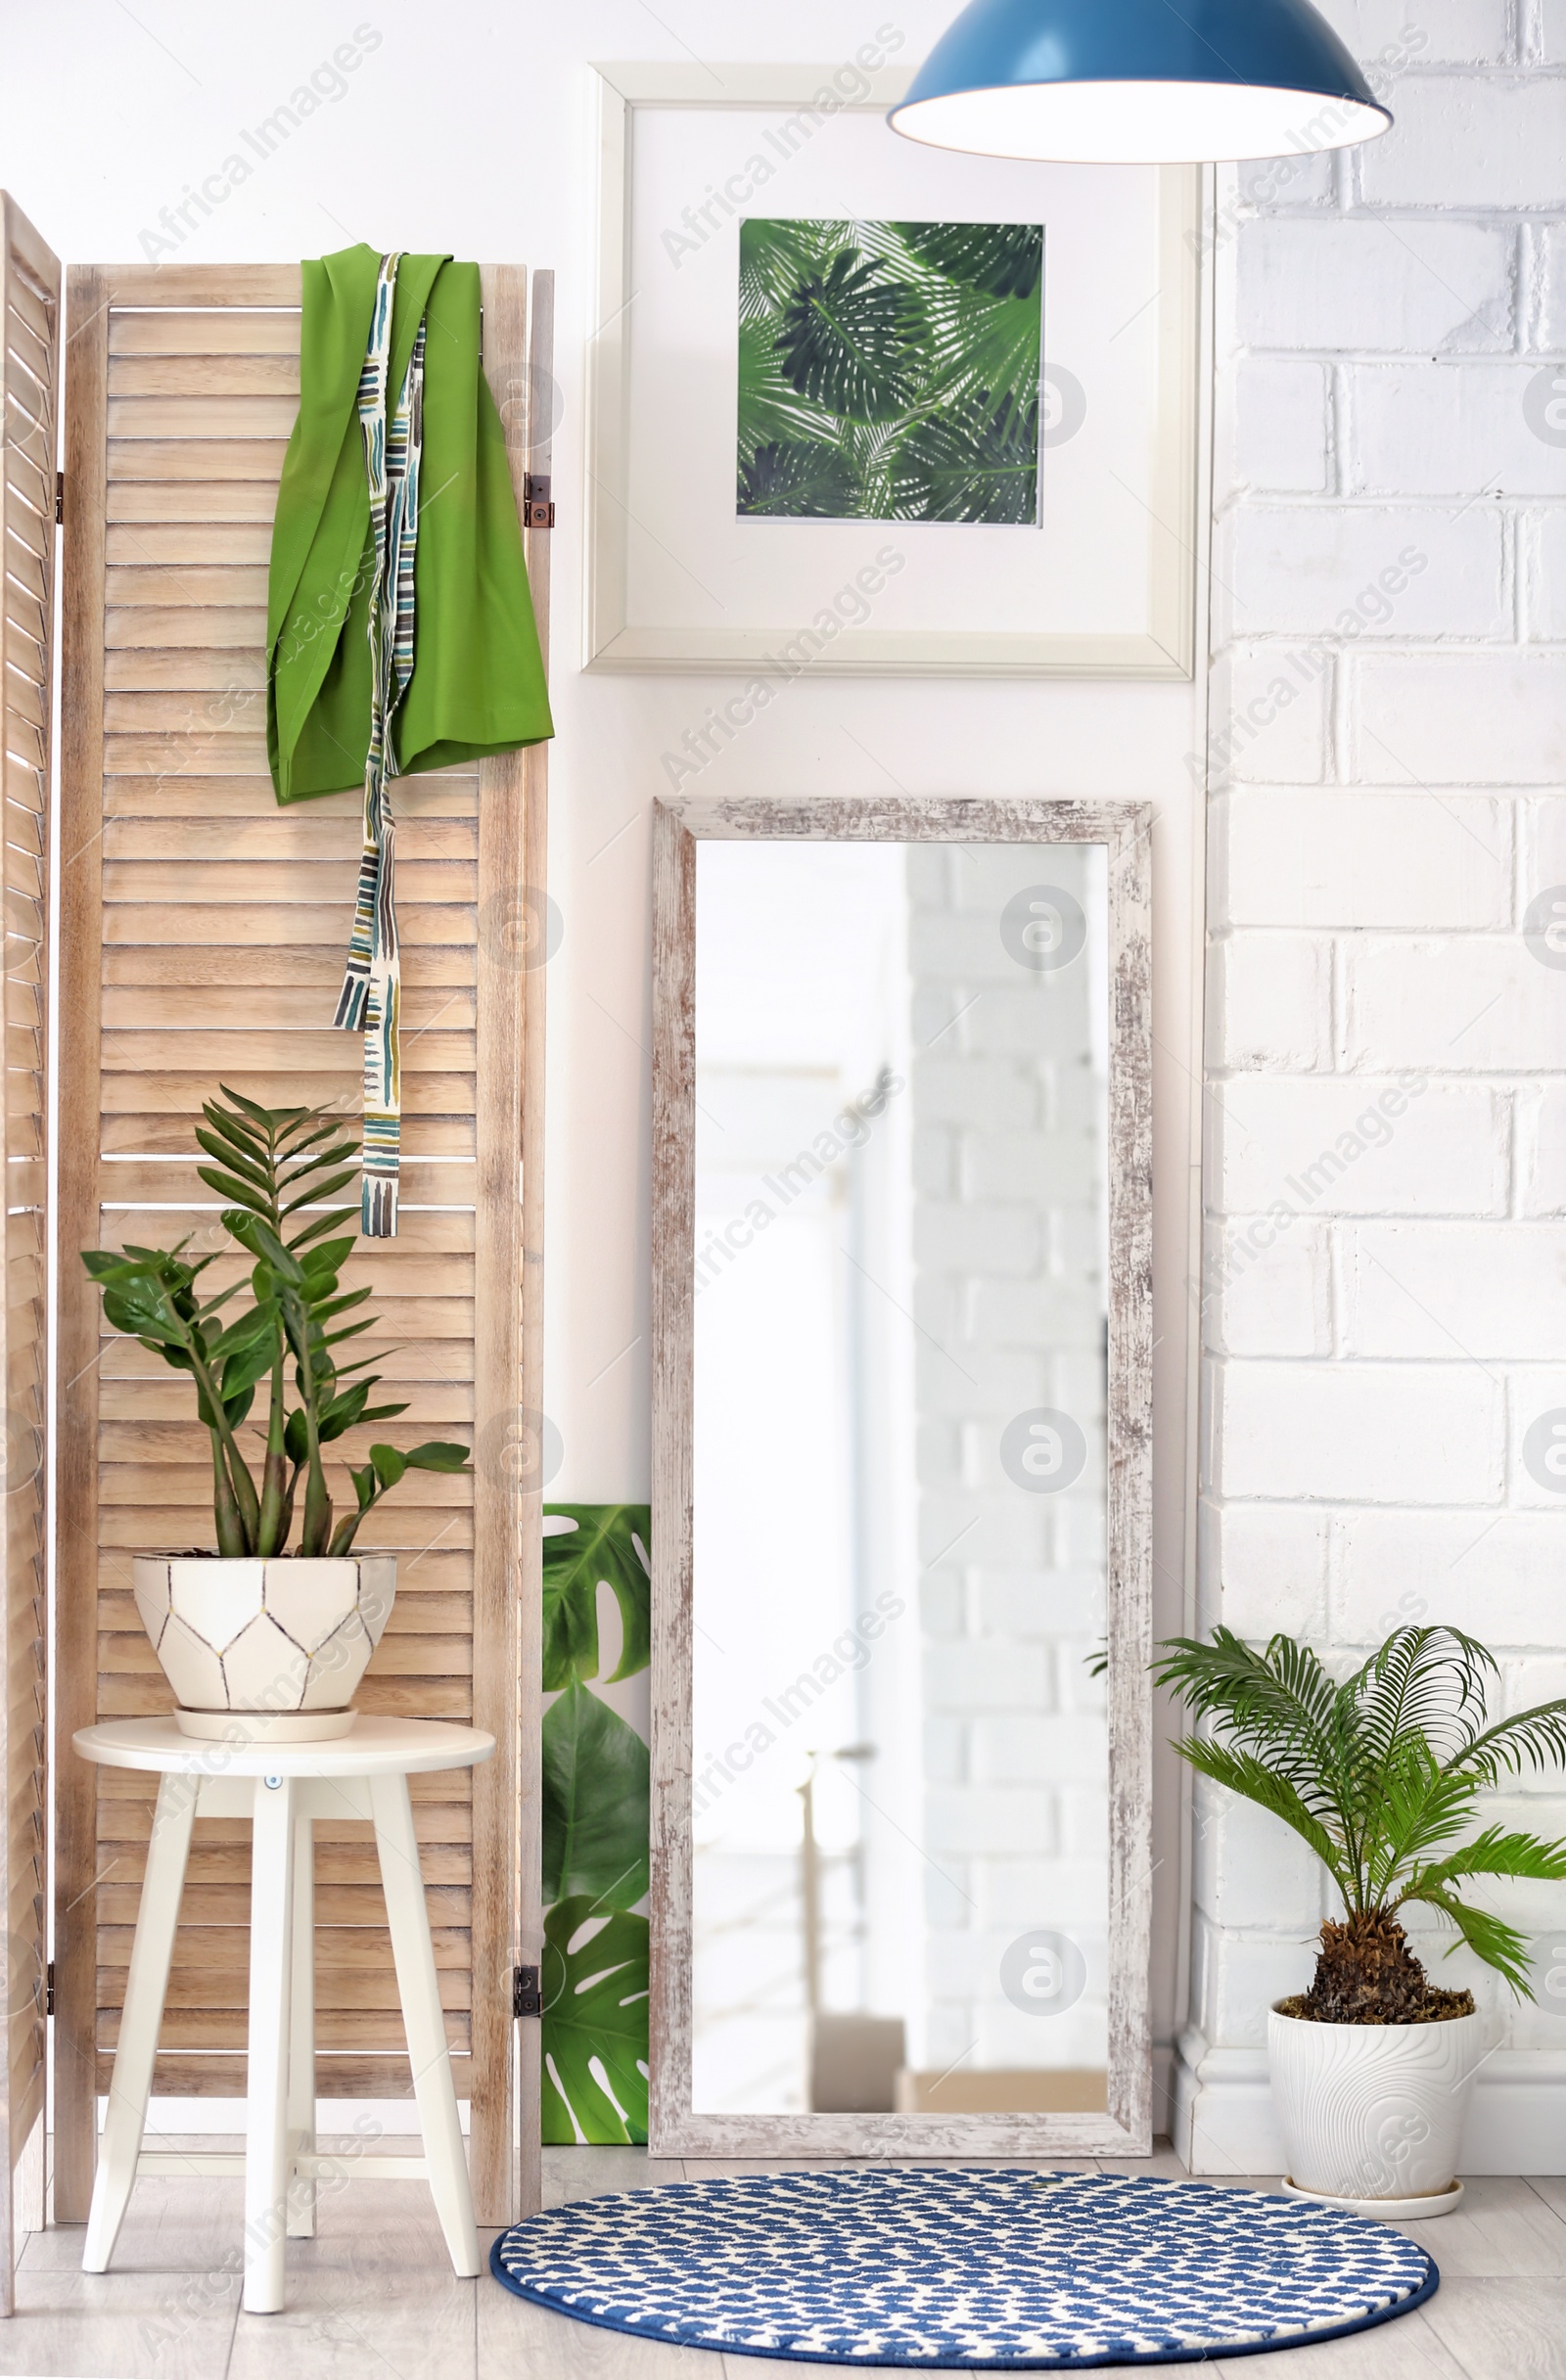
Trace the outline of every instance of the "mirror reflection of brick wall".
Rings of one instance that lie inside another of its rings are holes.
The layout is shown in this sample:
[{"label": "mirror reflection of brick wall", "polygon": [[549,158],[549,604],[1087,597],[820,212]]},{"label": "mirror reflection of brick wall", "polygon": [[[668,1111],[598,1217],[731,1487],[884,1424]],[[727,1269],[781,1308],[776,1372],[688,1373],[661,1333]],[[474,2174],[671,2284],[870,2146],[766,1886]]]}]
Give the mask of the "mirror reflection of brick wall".
[{"label": "mirror reflection of brick wall", "polygon": [[[1092,2105],[1090,2077],[1105,2058],[1107,1767],[1101,1684],[1087,1666],[1104,1629],[1105,1071],[1104,852],[1094,847],[945,847],[909,851],[919,1513],[925,1756],[927,2065],[935,2070],[1075,2070]],[[1040,1973],[1015,1945],[1033,1929],[1046,1963],[1080,1949],[1086,1973],[1076,1996],[1017,1980]],[[1071,2104],[1046,2086],[1036,2104]]]}]

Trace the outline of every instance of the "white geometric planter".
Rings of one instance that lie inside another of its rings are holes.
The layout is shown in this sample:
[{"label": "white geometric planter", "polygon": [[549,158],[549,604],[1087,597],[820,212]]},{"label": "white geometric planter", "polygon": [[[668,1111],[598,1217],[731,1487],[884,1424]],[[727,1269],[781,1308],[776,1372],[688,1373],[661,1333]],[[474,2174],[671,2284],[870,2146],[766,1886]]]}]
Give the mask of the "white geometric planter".
[{"label": "white geometric planter", "polygon": [[1483,2055],[1485,2019],[1477,2013],[1438,2022],[1377,2026],[1332,2025],[1283,2016],[1274,2006],[1268,2017],[1268,2051],[1274,2103],[1286,2144],[1289,2181],[1302,2193],[1365,2206],[1392,2219],[1426,2213],[1446,2212],[1457,2202],[1453,2186],[1474,2076]]},{"label": "white geometric planter", "polygon": [[353,1726],[352,1698],[388,1622],[395,1591],[396,1562],[390,1554],[321,1559],[238,1559],[218,1557],[136,1557],[132,1566],[136,1606],[176,1699],[179,1725],[194,1736],[221,1737],[236,1714],[248,1716],[247,1734],[298,1741],[344,1735]]}]

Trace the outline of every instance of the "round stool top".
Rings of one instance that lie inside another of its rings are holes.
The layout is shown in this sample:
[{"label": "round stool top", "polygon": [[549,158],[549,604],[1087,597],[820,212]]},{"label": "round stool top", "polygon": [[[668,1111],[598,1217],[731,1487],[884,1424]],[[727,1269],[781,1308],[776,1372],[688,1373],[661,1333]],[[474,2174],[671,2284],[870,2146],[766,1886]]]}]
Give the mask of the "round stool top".
[{"label": "round stool top", "polygon": [[361,1715],[346,1736],[290,1744],[244,1740],[244,1715],[235,1715],[233,1738],[202,1740],[183,1733],[173,1716],[109,1720],[75,1732],[74,1749],[87,1761],[130,1769],[209,1777],[288,1776],[359,1778],[395,1773],[416,1773],[482,1764],[495,1751],[495,1737],[485,1730],[446,1721]]}]

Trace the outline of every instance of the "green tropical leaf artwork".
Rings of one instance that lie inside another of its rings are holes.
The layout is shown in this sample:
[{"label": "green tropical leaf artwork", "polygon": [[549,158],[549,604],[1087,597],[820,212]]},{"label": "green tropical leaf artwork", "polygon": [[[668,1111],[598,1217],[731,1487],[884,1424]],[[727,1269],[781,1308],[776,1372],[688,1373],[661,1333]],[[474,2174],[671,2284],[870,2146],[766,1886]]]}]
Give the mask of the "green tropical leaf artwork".
[{"label": "green tropical leaf artwork", "polygon": [[647,1551],[651,1534],[650,1509],[646,1504],[560,1505],[549,1506],[551,1519],[571,1521],[573,1527],[545,1535],[543,1546],[544,1641],[542,1684],[547,1693],[599,1674],[597,1601],[600,1582],[611,1588],[620,1609],[623,1648],[609,1682],[622,1680],[647,1668],[650,1658],[650,1581]]},{"label": "green tropical leaf artwork", "polygon": [[548,2145],[646,2143],[648,2007],[648,1921],[638,1908],[649,1886],[649,1750],[640,1732],[584,1682],[601,1675],[600,1593],[612,1593],[619,1612],[621,1651],[606,1686],[647,1671],[651,1648],[650,1571],[651,1516],[647,1504],[563,1504],[547,1506],[543,1561],[544,1689],[550,1695],[541,1739],[544,1900],[541,2138]]},{"label": "green tropical leaf artwork", "polygon": [[606,1915],[589,1896],[576,1896],[558,1902],[547,1914],[542,1963],[542,2141],[570,2145],[577,2139],[573,2115],[589,2144],[647,2143],[649,1931],[646,1917],[618,1910]]},{"label": "green tropical leaf artwork", "polygon": [[647,1894],[649,1882],[649,1748],[633,1727],[576,1680],[549,1707],[542,1724],[543,1894],[546,1902],[579,1894],[594,1896],[605,1906],[630,1907]]},{"label": "green tropical leaf artwork", "polygon": [[736,514],[750,518],[821,518],[1031,525],[1037,522],[1043,252],[1042,225],[746,219],[740,226]]}]

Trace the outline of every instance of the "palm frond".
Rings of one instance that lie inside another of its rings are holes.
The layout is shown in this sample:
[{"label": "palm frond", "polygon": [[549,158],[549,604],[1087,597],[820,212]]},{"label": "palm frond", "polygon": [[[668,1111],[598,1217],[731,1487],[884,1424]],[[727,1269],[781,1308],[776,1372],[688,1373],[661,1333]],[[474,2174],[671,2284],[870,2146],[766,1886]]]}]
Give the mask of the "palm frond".
[{"label": "palm frond", "polygon": [[805,439],[833,443],[840,428],[830,411],[812,402],[784,378],[777,343],[782,317],[769,313],[741,325],[739,338],[738,413],[737,458],[743,471],[762,445]]},{"label": "palm frond", "polygon": [[818,219],[745,218],[740,225],[739,313],[742,325],[782,309],[792,298],[802,282],[824,270],[833,258],[852,238],[852,227],[849,222]]},{"label": "palm frond", "polygon": [[1036,298],[1042,271],[1044,236],[1042,225],[959,222],[898,222],[891,226],[908,249],[947,278],[990,297],[1025,299]]},{"label": "palm frond", "polygon": [[1497,1665],[1488,1649],[1460,1631],[1441,1625],[1406,1625],[1396,1630],[1348,1682],[1359,1706],[1359,1732],[1372,1763],[1388,1760],[1402,1737],[1417,1738],[1438,1747],[1445,1736],[1470,1711],[1483,1712],[1485,1671],[1495,1672]]},{"label": "palm frond", "polygon": [[890,460],[893,514],[897,519],[1019,525],[1036,521],[1037,511],[1038,406],[1022,404],[1009,392],[996,405],[983,389],[967,404],[923,419],[901,438]]},{"label": "palm frond", "polygon": [[1352,1874],[1344,1859],[1343,1847],[1301,1795],[1286,1779],[1254,1756],[1209,1739],[1188,1737],[1174,1742],[1173,1750],[1203,1775],[1270,1811],[1304,1839],[1319,1858],[1350,1906]]},{"label": "palm frond", "polygon": [[[1489,1912],[1467,1906],[1439,1884],[1432,1883],[1405,1895],[1405,1901],[1416,1901],[1439,1909],[1456,1928],[1462,1940],[1485,1964],[1501,1974],[1518,1999],[1532,1997],[1529,1976],[1528,1940],[1519,1930]],[[1452,1944],[1447,1954],[1451,1955],[1458,1945]]]},{"label": "palm frond", "polygon": [[1535,1836],[1492,1825],[1449,1856],[1418,1870],[1402,1897],[1417,1897],[1415,1888],[1432,1883],[1444,1886],[1460,1879],[1475,1876],[1505,1876],[1546,1881],[1566,1881],[1566,1841],[1548,1842]]},{"label": "palm frond", "polygon": [[1175,1691],[1197,1715],[1235,1739],[1267,1750],[1281,1762],[1309,1765],[1336,1787],[1344,1751],[1338,1712],[1339,1690],[1311,1648],[1276,1634],[1260,1653],[1229,1629],[1220,1626],[1209,1641],[1177,1637],[1167,1641],[1154,1665],[1155,1683]]},{"label": "palm frond", "polygon": [[1526,1762],[1538,1771],[1552,1763],[1566,1763],[1566,1700],[1558,1700],[1531,1708],[1469,1738],[1451,1765],[1470,1773],[1483,1782],[1494,1786],[1503,1774],[1515,1773]]},{"label": "palm frond", "polygon": [[930,375],[923,401],[928,407],[954,404],[984,389],[997,397],[1009,391],[1030,399],[1038,393],[1041,368],[1041,316],[1038,299],[985,298],[973,292],[948,284],[927,302],[932,327]]},{"label": "palm frond", "polygon": [[1477,1781],[1442,1770],[1427,1747],[1405,1745],[1385,1768],[1362,1841],[1368,1897],[1374,1904],[1385,1900],[1401,1871],[1452,1840],[1470,1821],[1479,1790]]}]

